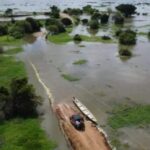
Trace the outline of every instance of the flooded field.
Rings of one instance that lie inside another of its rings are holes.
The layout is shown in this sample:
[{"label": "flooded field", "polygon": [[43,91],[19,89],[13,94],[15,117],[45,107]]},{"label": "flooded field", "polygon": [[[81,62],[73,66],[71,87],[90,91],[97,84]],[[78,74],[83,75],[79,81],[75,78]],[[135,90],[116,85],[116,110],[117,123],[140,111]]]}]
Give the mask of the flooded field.
[{"label": "flooded field", "polygon": [[[38,94],[42,96],[45,100],[42,106],[39,110],[43,116],[42,125],[51,139],[55,140],[58,144],[57,150],[66,150],[68,149],[64,138],[60,131],[56,117],[50,108],[49,101],[44,90],[38,81],[31,65],[31,62],[35,66],[42,80],[50,90],[54,98],[54,104],[56,105],[62,102],[72,103],[72,96],[77,97],[84,104],[88,107],[98,120],[98,123],[105,128],[106,132],[109,133],[109,128],[107,122],[110,113],[115,106],[119,104],[150,104],[149,98],[150,94],[149,90],[150,88],[150,58],[149,60],[150,52],[150,42],[147,37],[147,33],[150,29],[150,1],[148,0],[138,1],[140,0],[135,0],[131,3],[136,5],[139,14],[125,20],[124,26],[119,28],[129,29],[130,28],[137,31],[137,44],[132,49],[133,57],[125,60],[121,59],[118,54],[119,46],[117,38],[112,43],[108,44],[93,42],[82,42],[78,44],[71,42],[65,44],[59,45],[46,41],[44,37],[33,38],[32,36],[29,36],[25,39],[28,44],[23,45],[24,51],[20,56],[23,61],[25,62],[30,81],[35,87]],[[15,12],[25,11],[28,12],[35,11],[39,12],[48,11],[51,5],[56,5],[62,9],[69,7],[82,7],[89,4],[102,11],[111,8],[114,10],[115,6],[121,3],[130,3],[130,0],[108,0],[107,2],[104,0],[92,0],[94,1],[86,0],[63,0],[60,4],[60,0],[10,0],[1,0],[0,5],[0,10],[2,14],[7,8],[13,8]],[[118,138],[125,146],[126,144],[128,150],[149,150],[150,145],[149,140],[150,138],[149,129],[133,127],[131,128],[125,127],[118,130],[119,134]],[[114,24],[110,18],[108,25],[101,25],[99,31],[93,34],[98,36],[108,35],[113,39],[117,27]],[[89,36],[93,35],[86,26],[80,24],[72,28],[71,36],[78,34]],[[47,19],[36,15],[37,19]],[[64,78],[69,78],[75,82],[68,81]],[[88,18],[89,16],[82,15],[81,18]],[[148,13],[147,15],[143,15],[142,13]],[[81,59],[84,63],[80,64]],[[80,61],[78,65],[75,64]]]},{"label": "flooded field", "polygon": [[[46,42],[44,38],[39,38],[34,42],[35,43],[24,45],[26,62],[32,61],[32,62],[36,67],[41,77],[46,85],[50,89],[53,94],[54,99],[56,104],[63,101],[67,102],[71,102],[73,96],[75,96],[81,100],[94,114],[97,118],[100,125],[106,125],[106,121],[108,116],[107,112],[111,111],[113,106],[120,103],[150,104],[149,100],[150,94],[149,92],[150,84],[149,80],[150,76],[150,70],[149,66],[150,62],[149,58],[150,52],[150,44],[147,42],[140,42],[134,47],[133,51],[134,57],[130,59],[125,61],[121,60],[118,56],[118,48],[117,44],[88,43],[83,42],[82,47],[71,42],[65,45],[56,45],[52,43]],[[127,139],[131,139],[131,144],[136,150],[148,150],[149,144],[141,146],[141,137],[140,141],[134,140],[134,136],[126,133],[127,134],[123,134]],[[70,82],[66,80],[62,77],[62,74],[69,74],[81,80],[74,82]],[[87,60],[87,63],[82,65],[75,65],[72,63],[80,59],[84,59]],[[145,136],[147,131],[144,130],[142,135],[144,140],[150,137]],[[140,143],[140,149],[139,148]]]}]

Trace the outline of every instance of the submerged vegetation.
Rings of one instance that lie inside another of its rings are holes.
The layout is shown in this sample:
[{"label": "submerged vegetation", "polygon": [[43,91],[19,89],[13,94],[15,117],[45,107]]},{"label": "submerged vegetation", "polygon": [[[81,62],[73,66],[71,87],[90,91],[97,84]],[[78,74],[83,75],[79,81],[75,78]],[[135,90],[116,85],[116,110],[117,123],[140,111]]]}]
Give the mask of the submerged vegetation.
[{"label": "submerged vegetation", "polygon": [[71,75],[67,74],[63,74],[61,75],[65,80],[72,81],[70,82],[75,81],[81,80],[80,79]]},{"label": "submerged vegetation", "polygon": [[87,63],[87,60],[83,59],[76,61],[72,64],[77,65],[81,65]]},{"label": "submerged vegetation", "polygon": [[113,110],[112,114],[114,114],[109,118],[108,122],[110,126],[114,129],[116,129],[124,127],[132,126],[149,125],[150,123],[150,105],[142,105],[130,106],[122,105],[124,106],[120,106]]}]

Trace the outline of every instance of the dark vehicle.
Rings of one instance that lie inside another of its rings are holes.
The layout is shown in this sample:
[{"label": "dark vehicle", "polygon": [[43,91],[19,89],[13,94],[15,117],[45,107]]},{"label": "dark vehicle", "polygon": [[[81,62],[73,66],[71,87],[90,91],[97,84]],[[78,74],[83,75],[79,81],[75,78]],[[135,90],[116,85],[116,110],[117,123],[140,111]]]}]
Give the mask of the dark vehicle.
[{"label": "dark vehicle", "polygon": [[73,126],[78,130],[84,130],[85,128],[84,120],[82,116],[79,114],[74,114],[76,115],[72,115],[70,118],[70,120]]}]

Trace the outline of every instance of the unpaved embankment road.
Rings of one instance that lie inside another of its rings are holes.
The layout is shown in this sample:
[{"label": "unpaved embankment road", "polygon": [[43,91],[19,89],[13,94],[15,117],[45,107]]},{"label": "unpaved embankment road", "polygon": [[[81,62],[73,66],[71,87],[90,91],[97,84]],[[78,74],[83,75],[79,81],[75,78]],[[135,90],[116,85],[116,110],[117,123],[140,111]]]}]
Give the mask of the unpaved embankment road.
[{"label": "unpaved embankment road", "polygon": [[80,131],[76,130],[72,124],[71,125],[69,117],[78,112],[79,113],[78,111],[71,106],[67,104],[58,104],[55,110],[59,120],[60,124],[64,131],[66,136],[68,137],[68,139],[71,144],[72,148],[75,150],[111,150],[111,149],[108,144],[107,141],[103,135],[103,134],[100,133],[95,126],[91,121],[85,120],[85,131]]}]

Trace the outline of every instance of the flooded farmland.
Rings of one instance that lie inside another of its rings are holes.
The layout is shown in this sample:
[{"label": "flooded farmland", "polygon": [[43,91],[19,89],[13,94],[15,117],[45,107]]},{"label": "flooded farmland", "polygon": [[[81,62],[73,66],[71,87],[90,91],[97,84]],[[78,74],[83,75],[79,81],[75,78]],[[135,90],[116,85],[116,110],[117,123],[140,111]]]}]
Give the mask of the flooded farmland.
[{"label": "flooded farmland", "polygon": [[[36,38],[31,36],[26,38],[27,44],[23,45],[24,52],[19,56],[25,63],[30,81],[35,86],[36,90],[45,100],[40,110],[41,114],[45,114],[43,116],[42,126],[45,130],[51,139],[55,140],[58,144],[57,150],[67,150],[68,148],[64,138],[60,131],[56,117],[50,108],[49,101],[43,89],[39,83],[30,63],[32,62],[35,66],[42,80],[50,90],[54,99],[54,104],[58,104],[63,102],[70,103],[72,102],[72,97],[75,96],[85,104],[97,118],[99,125],[103,127],[108,134],[111,134],[107,121],[110,116],[112,110],[115,106],[120,104],[143,105],[149,105],[150,90],[150,58],[149,60],[150,52],[150,42],[146,35],[150,29],[150,1],[148,0],[138,1],[140,0],[135,0],[131,3],[137,7],[137,11],[141,15],[134,15],[133,17],[126,19],[123,27],[116,28],[111,19],[109,24],[100,27],[100,29],[94,35],[98,36],[109,35],[113,40],[115,32],[118,28],[123,29],[127,29],[129,28],[134,30],[138,33],[136,45],[132,47],[133,57],[126,59],[120,58],[118,53],[119,47],[118,41],[116,38],[112,43],[90,42],[82,42],[78,45],[73,42],[69,42],[64,44],[55,44],[45,39],[44,37],[40,36]],[[10,0],[1,0],[0,7],[1,12],[4,12],[8,8],[13,8],[15,12],[29,12],[33,11],[42,12],[48,11],[50,6],[55,5],[62,9],[69,7],[76,8],[80,8],[88,4],[102,11],[112,8],[114,11],[115,6],[121,3],[130,3],[130,0],[108,0],[107,2],[104,0],[95,0],[91,1],[87,0],[63,0],[60,4],[60,0],[34,0]],[[150,144],[150,132],[149,128],[137,127],[124,127],[118,130],[118,138],[124,146],[124,150],[149,150]],[[80,34],[91,37],[92,33],[88,30],[86,26],[79,24],[73,28],[69,35],[73,36],[76,34]],[[77,79],[75,82],[71,82],[64,79],[63,74],[69,75]],[[74,65],[79,60],[85,60],[85,63],[81,65]],[[87,18],[90,16],[82,15],[81,18]],[[142,13],[148,13],[147,15],[143,15]],[[35,19],[39,19],[37,15]]]}]

